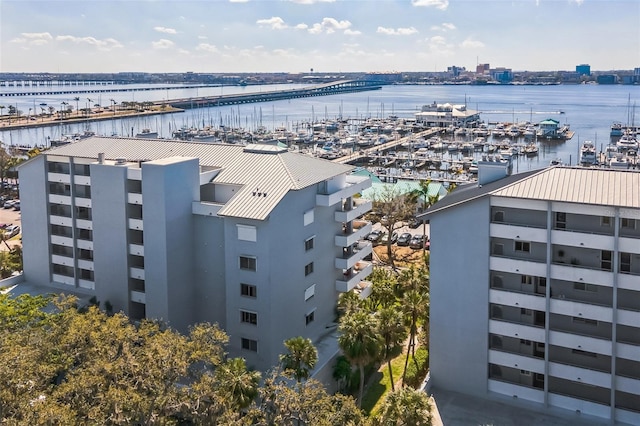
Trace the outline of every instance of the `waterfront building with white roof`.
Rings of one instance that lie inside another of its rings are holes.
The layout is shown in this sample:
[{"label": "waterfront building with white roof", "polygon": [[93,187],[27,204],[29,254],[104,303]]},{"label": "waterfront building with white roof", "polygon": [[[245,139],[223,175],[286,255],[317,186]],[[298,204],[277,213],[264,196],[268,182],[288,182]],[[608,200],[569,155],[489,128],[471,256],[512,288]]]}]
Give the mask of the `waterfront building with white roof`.
[{"label": "waterfront building with white roof", "polygon": [[539,405],[540,410],[562,408],[577,416],[595,416],[618,424],[640,424],[640,172],[591,168],[551,167],[459,188],[433,207],[425,217],[430,221],[432,248],[430,258],[430,374],[432,387],[515,403],[522,400]]},{"label": "waterfront building with white roof", "polygon": [[361,241],[371,230],[371,224],[355,220],[371,209],[371,202],[359,202],[354,196],[371,185],[370,178],[352,175],[352,166],[338,164],[267,145],[208,144],[146,139],[94,137],[46,151],[19,167],[23,233],[24,280],[30,287],[76,294],[87,299],[93,296],[136,321],[145,318],[158,319],[181,331],[198,322],[218,323],[230,336],[229,355],[245,357],[249,366],[264,370],[276,364],[285,339],[301,335],[317,341],[335,328],[336,304],[339,293],[354,290],[366,295],[366,279],[373,266],[363,259],[372,253],[371,244]]}]

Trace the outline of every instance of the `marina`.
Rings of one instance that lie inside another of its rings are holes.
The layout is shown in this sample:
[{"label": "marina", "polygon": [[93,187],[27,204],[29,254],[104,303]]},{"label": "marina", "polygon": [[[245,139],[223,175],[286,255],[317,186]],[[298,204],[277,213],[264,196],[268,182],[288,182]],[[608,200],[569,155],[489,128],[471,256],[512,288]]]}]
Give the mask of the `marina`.
[{"label": "marina", "polygon": [[[57,122],[52,126],[35,127],[38,117],[24,129],[0,130],[0,138],[6,146],[23,147],[46,146],[71,142],[88,134],[125,137],[152,137],[203,142],[282,144],[295,151],[365,168],[382,180],[429,179],[459,183],[474,180],[478,161],[488,157],[512,162],[514,172],[546,167],[551,164],[582,164],[581,149],[584,141],[591,141],[596,151],[596,162],[582,165],[636,169],[638,165],[634,151],[620,147],[628,138],[623,135],[634,132],[633,114],[628,114],[629,95],[623,87],[590,86],[518,87],[384,86],[372,92],[340,93],[329,96],[285,99],[253,105],[206,106],[152,116],[141,114],[128,117],[103,117],[105,121],[94,121],[92,116],[77,117],[76,122]],[[175,92],[181,99],[214,98],[224,95],[232,98],[238,94],[252,96],[284,88],[272,86],[260,88],[225,87],[226,94],[219,93],[220,88],[188,89]],[[159,86],[156,91],[145,91],[114,95],[102,110],[118,105],[156,104],[166,102],[168,92]],[[470,122],[445,123],[426,122],[419,114],[439,107],[446,108],[464,105]],[[15,107],[26,111],[40,104],[42,99],[20,98]],[[73,99],[58,96],[41,102],[50,105],[63,103],[74,104]],[[621,123],[622,136],[609,136],[614,123],[625,117],[627,122]],[[303,87],[294,85],[283,89],[294,91]]]}]

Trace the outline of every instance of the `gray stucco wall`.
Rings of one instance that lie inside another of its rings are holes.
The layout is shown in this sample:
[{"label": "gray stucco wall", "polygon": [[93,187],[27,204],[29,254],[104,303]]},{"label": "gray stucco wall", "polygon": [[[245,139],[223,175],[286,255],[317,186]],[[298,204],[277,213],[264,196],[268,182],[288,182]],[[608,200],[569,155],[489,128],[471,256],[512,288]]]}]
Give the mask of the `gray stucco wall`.
[{"label": "gray stucco wall", "polygon": [[430,278],[430,367],[432,386],[475,395],[484,395],[487,391],[489,250],[489,198],[481,199],[441,211],[429,217],[431,237]]},{"label": "gray stucco wall", "polygon": [[42,241],[42,236],[49,234],[48,215],[47,187],[46,156],[40,155],[19,166],[20,189],[22,234],[24,281],[37,285],[50,285],[50,262],[49,243]]},{"label": "gray stucco wall", "polygon": [[126,191],[127,175],[127,167],[96,163],[90,165],[92,198],[92,210],[94,261],[95,293],[97,298],[101,303],[110,302],[115,312],[122,311],[129,314],[128,275],[128,267],[127,256],[128,252],[127,235],[128,226],[126,209],[127,197]]},{"label": "gray stucco wall", "polygon": [[174,158],[142,163],[142,185],[145,264],[146,316],[166,320],[173,327],[183,332],[187,331],[189,325],[196,319],[193,299],[195,284],[193,270],[193,247],[192,243],[193,229],[192,201],[199,199],[199,161],[194,158]]}]

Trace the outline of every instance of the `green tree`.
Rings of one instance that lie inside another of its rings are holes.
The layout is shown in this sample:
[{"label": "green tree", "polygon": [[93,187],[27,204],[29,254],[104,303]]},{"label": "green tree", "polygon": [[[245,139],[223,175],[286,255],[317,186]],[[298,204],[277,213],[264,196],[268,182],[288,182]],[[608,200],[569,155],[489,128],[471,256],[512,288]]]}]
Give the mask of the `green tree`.
[{"label": "green tree", "polygon": [[419,320],[423,318],[428,307],[429,303],[429,286],[428,275],[425,268],[418,268],[412,267],[402,272],[398,280],[402,290],[402,301],[401,303],[406,325],[409,327],[409,341],[403,373],[403,382],[404,384],[410,353],[415,358],[415,346]]},{"label": "green tree", "polygon": [[407,336],[407,329],[404,323],[404,319],[401,311],[395,306],[390,306],[382,309],[376,313],[376,330],[382,342],[381,359],[387,363],[392,391],[395,390],[395,386],[391,362],[398,352]]},{"label": "green tree", "polygon": [[381,308],[386,308],[394,305],[397,301],[396,293],[397,279],[388,269],[376,267],[368,278],[372,283],[372,288],[371,293],[368,298],[364,301],[365,303],[371,311],[375,311]]},{"label": "green tree", "polygon": [[255,371],[249,371],[246,366],[245,360],[241,358],[234,358],[227,361],[215,369],[214,377],[220,390],[226,397],[229,402],[229,408],[237,410],[247,408],[258,394],[258,387],[261,376],[259,372]]},{"label": "green tree", "polygon": [[376,360],[380,350],[380,341],[376,333],[375,324],[375,320],[370,313],[362,311],[347,312],[341,319],[339,327],[340,334],[338,340],[339,345],[345,357],[354,365],[358,367],[360,374],[360,380],[358,398],[358,407],[361,404],[364,390],[364,370],[365,366]]},{"label": "green tree", "polygon": [[431,426],[431,411],[428,396],[422,391],[416,390],[409,388],[403,387],[387,395],[381,409],[373,422],[375,426],[402,426],[406,425],[419,426]]},{"label": "green tree", "polygon": [[316,363],[318,358],[317,350],[310,339],[299,336],[286,340],[284,343],[287,353],[280,355],[280,362],[285,373],[294,377],[298,382],[308,378]]}]

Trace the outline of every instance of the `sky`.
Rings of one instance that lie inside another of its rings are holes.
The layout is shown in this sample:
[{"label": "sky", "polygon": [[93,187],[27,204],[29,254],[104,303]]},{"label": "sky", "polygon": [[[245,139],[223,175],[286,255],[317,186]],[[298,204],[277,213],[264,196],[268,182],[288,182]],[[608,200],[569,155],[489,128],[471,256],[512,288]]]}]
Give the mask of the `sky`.
[{"label": "sky", "polygon": [[264,72],[304,73],[367,72],[422,72],[445,71],[449,65],[474,70],[478,62],[519,71],[575,70],[575,65],[588,63],[593,71],[629,70],[640,66],[640,0],[153,0],[0,0],[0,72],[176,72],[219,73]]}]

